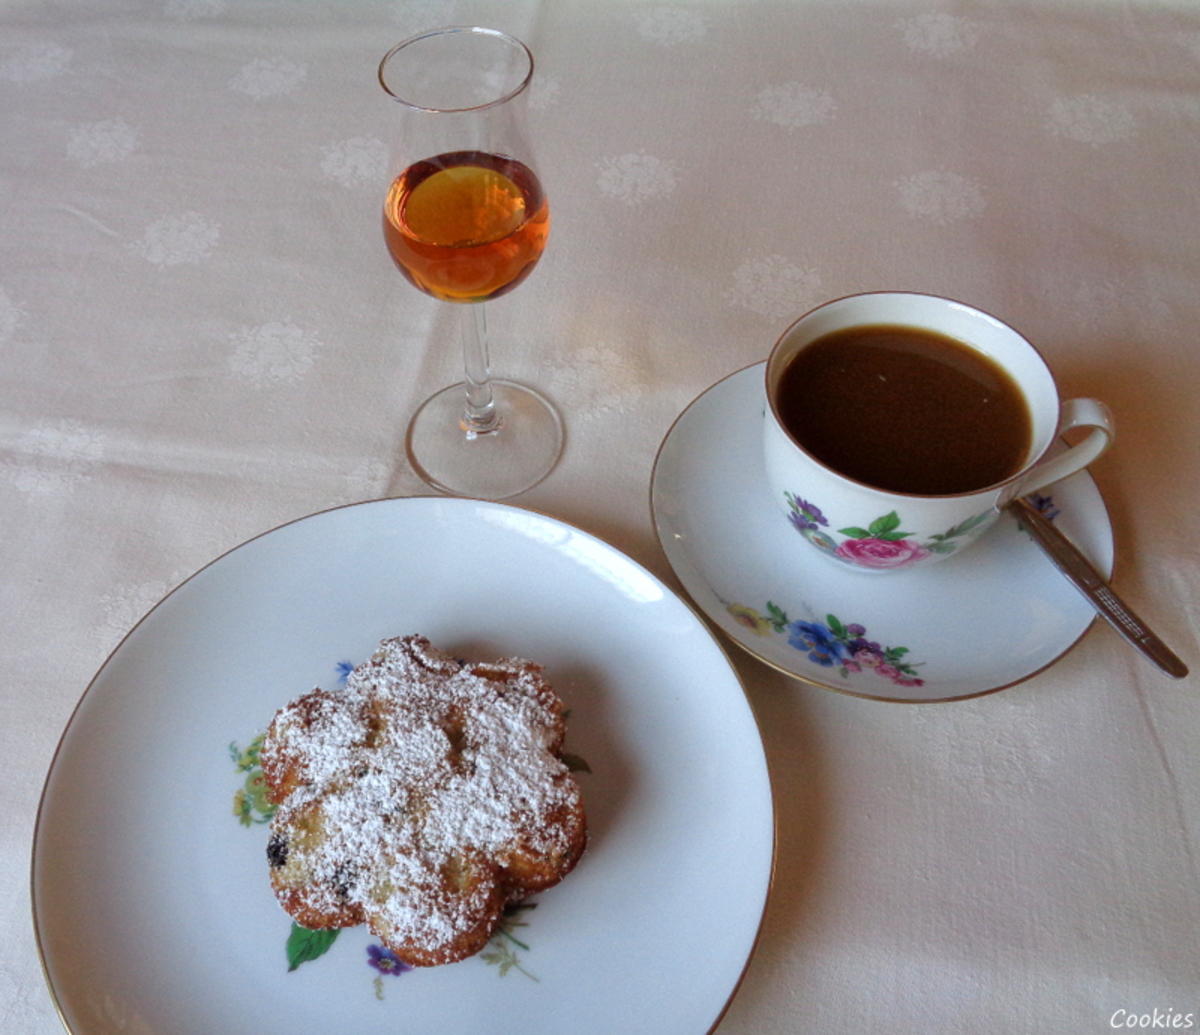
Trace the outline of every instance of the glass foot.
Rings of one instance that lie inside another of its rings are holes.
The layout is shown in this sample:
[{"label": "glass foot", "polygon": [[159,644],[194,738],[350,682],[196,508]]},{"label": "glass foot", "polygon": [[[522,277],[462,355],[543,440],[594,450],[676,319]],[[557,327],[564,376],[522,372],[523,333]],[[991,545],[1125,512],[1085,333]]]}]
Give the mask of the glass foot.
[{"label": "glass foot", "polygon": [[408,427],[405,441],[407,457],[417,474],[432,487],[451,495],[497,500],[517,495],[542,481],[556,465],[564,447],[564,429],[555,406],[533,389],[507,380],[494,379],[490,382],[500,423],[496,430],[482,434],[468,434],[464,425],[465,387],[461,382],[445,388],[426,400],[414,415]]}]

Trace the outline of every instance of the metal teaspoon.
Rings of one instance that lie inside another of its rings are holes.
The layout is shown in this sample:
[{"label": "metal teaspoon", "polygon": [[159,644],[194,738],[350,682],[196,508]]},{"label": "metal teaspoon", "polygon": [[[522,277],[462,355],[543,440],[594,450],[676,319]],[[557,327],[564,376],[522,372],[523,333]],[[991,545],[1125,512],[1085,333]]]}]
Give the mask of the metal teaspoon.
[{"label": "metal teaspoon", "polygon": [[1034,539],[1055,564],[1080,591],[1099,614],[1107,620],[1117,632],[1167,674],[1175,678],[1184,678],[1188,673],[1188,667],[1129,608],[1116,594],[1081,552],[1026,498],[1017,498],[1007,506],[1015,511]]}]

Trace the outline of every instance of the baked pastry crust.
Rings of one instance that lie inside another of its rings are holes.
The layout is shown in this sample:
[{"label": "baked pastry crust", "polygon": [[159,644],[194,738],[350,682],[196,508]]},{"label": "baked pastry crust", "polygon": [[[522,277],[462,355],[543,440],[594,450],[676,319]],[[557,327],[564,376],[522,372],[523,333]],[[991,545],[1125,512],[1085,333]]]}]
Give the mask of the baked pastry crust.
[{"label": "baked pastry crust", "polygon": [[461,663],[415,635],[384,640],[369,660],[351,671],[344,691],[311,690],[276,713],[259,754],[269,798],[276,805],[267,852],[271,885],[282,907],[304,928],[319,929],[366,924],[399,959],[418,967],[454,962],[480,950],[492,936],[506,905],[558,883],[577,863],[587,843],[586,818],[578,786],[560,756],[566,729],[565,708],[536,663],[515,657],[486,663]]}]

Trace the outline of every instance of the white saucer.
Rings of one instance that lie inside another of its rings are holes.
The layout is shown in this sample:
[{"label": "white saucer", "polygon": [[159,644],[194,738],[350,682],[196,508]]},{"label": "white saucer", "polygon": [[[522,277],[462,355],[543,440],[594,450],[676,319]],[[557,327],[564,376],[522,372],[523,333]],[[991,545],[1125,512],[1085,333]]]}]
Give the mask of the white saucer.
[{"label": "white saucer", "polygon": [[[651,505],[656,531],[671,566],[696,605],[732,640],[756,658],[808,684],[858,696],[908,702],[960,699],[1003,689],[1042,671],[1069,650],[1090,627],[1096,615],[1010,515],[964,554],[919,571],[857,574],[829,561],[801,539],[765,487],[760,427],[765,405],[761,362],[732,374],[705,391],[677,419],[660,448],[652,476]],[[1086,471],[1052,486],[1042,499],[1057,524],[1104,574],[1112,573],[1113,537],[1104,502]]]}]

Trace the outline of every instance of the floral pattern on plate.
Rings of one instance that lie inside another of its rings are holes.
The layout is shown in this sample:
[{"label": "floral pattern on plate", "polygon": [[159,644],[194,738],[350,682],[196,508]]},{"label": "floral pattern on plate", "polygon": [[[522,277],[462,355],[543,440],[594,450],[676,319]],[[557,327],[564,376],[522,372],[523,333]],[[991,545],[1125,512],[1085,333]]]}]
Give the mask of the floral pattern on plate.
[{"label": "floral pattern on plate", "polygon": [[[887,646],[868,638],[866,627],[858,623],[845,623],[832,614],[826,614],[824,620],[792,620],[782,608],[768,599],[763,611],[738,603],[723,602],[727,613],[742,627],[759,636],[783,635],[789,645],[823,668],[833,669],[845,680],[866,672],[872,672],[898,686],[920,687],[925,684],[918,671],[925,663],[912,661],[907,646]],[[850,528],[840,530],[851,537],[845,541],[858,543],[869,549],[878,543],[912,545],[907,557],[925,548],[913,542],[899,527],[900,520],[894,511],[872,523],[867,529]],[[819,546],[835,553],[840,549],[820,528],[829,523],[817,506],[787,493],[793,527]],[[973,519],[932,538],[928,550],[948,552],[956,547],[948,541],[968,532],[980,519]],[[1061,513],[1052,496],[1039,494],[1030,497],[1035,507],[1052,522]],[[899,550],[895,566],[907,563]]]},{"label": "floral pattern on plate", "polygon": [[908,660],[909,648],[902,646],[886,646],[867,638],[867,629],[859,623],[844,623],[832,614],[827,614],[824,621],[791,620],[785,611],[773,602],[767,601],[764,613],[741,604],[726,604],[726,610],[738,624],[760,636],[784,635],[789,645],[807,656],[810,661],[822,667],[835,669],[844,679],[870,672],[899,686],[916,687],[925,685],[917,671],[923,663]]}]

